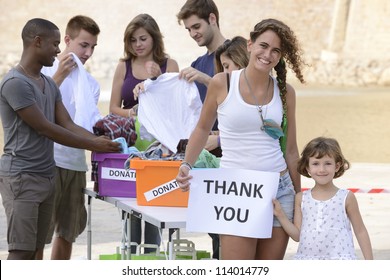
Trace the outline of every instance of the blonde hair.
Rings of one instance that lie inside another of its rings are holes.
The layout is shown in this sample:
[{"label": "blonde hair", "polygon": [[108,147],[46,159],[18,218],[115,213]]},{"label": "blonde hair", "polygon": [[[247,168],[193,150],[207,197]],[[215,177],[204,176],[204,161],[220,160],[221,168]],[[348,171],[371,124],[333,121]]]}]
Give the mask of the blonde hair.
[{"label": "blonde hair", "polygon": [[323,137],[317,137],[309,142],[305,147],[301,154],[301,158],[299,159],[297,169],[300,174],[306,177],[311,178],[307,170],[309,163],[309,158],[314,157],[319,159],[327,155],[335,160],[336,164],[340,164],[340,168],[335,174],[334,178],[337,178],[343,175],[346,170],[350,168],[350,164],[348,160],[346,160],[342,153],[340,146],[336,139]]}]

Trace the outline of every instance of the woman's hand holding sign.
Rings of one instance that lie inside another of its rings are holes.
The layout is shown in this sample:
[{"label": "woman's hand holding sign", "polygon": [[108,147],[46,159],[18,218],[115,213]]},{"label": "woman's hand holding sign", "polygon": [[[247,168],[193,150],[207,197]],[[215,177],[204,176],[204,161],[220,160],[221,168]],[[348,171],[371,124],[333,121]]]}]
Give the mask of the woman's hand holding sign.
[{"label": "woman's hand holding sign", "polygon": [[189,190],[190,184],[189,180],[193,178],[191,177],[193,176],[189,175],[189,172],[192,168],[191,164],[190,164],[187,162],[183,161],[180,166],[178,176],[177,174],[176,181],[183,192],[185,192]]}]

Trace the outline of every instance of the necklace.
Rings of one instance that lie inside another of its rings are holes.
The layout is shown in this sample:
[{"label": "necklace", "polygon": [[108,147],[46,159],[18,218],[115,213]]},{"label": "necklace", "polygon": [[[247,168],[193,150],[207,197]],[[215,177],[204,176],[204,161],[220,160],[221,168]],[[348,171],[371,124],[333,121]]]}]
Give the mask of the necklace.
[{"label": "necklace", "polygon": [[252,96],[254,100],[257,107],[258,113],[259,113],[262,124],[260,128],[263,132],[265,129],[265,125],[264,118],[262,114],[262,108],[265,104],[266,98],[267,98],[271,80],[271,77],[269,77],[266,91],[264,95],[264,101],[262,105],[259,105],[259,101],[258,103],[257,100],[253,92],[249,82],[246,75],[246,67],[243,72],[244,72],[244,77],[250,93]]},{"label": "necklace", "polygon": [[40,81],[41,80],[41,76],[39,76],[39,78],[32,76],[34,75],[29,74],[29,73],[23,66],[23,64],[22,66],[20,62],[19,64],[18,64],[25,74],[29,77],[37,81]]}]

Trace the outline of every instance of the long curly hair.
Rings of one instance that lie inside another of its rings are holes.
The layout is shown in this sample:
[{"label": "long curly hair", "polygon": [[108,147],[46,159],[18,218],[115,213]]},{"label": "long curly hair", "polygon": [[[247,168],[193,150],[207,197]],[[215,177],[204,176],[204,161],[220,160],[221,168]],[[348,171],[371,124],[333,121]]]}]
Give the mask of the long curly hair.
[{"label": "long curly hair", "polygon": [[255,42],[258,37],[267,30],[271,30],[277,34],[281,41],[281,48],[282,56],[278,64],[274,68],[276,72],[277,76],[278,86],[279,87],[283,104],[284,110],[287,111],[286,98],[287,89],[286,86],[286,79],[287,73],[286,64],[292,69],[298,79],[301,83],[305,83],[302,72],[302,68],[305,63],[302,57],[303,52],[297,39],[293,31],[284,23],[279,20],[270,18],[271,19],[265,19],[255,25],[253,30],[250,34],[250,38],[252,42]]}]

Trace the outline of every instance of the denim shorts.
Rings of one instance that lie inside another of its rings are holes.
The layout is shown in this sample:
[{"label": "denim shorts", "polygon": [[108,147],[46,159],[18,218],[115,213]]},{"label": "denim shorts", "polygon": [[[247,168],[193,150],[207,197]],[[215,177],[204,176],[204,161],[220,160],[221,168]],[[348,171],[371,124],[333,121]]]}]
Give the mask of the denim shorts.
[{"label": "denim shorts", "polygon": [[[279,180],[279,184],[276,197],[289,220],[293,221],[294,208],[295,192],[294,188],[289,172],[287,172],[281,176]],[[274,227],[281,227],[281,225],[276,217],[274,215],[273,226]]]}]

